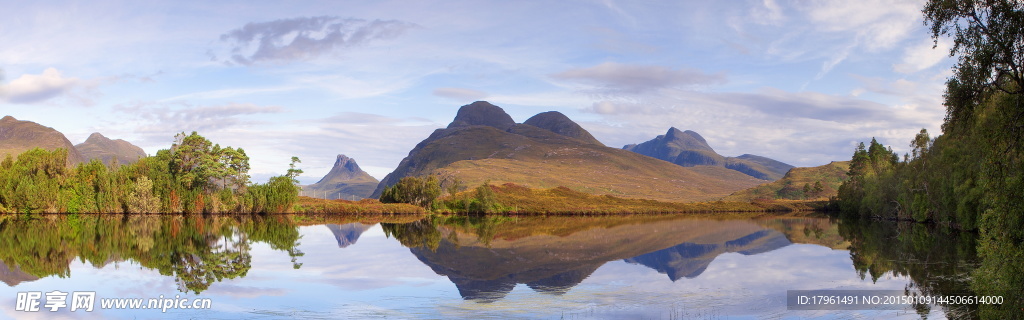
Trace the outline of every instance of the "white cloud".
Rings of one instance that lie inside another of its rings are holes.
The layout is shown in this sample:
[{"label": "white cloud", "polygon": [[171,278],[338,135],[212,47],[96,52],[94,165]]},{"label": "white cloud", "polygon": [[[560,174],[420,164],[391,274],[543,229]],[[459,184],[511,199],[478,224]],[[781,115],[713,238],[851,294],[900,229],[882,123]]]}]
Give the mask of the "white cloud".
[{"label": "white cloud", "polygon": [[374,41],[396,38],[417,25],[397,20],[377,20],[369,21],[351,18],[342,18],[335,16],[319,16],[317,17],[303,17],[262,22],[249,23],[242,27],[221,35],[220,40],[232,44],[229,61],[245,65],[263,62],[301,60],[309,59],[341,49],[364,45]]},{"label": "white cloud", "polygon": [[949,51],[952,44],[948,38],[942,38],[936,43],[930,39],[923,41],[919,44],[907,47],[904,51],[903,57],[899,63],[893,65],[893,70],[900,73],[908,74],[917,72],[928,69],[949,58]]},{"label": "white cloud", "polygon": [[283,112],[284,108],[277,106],[261,106],[249,103],[232,103],[210,106],[195,106],[185,103],[166,104],[162,103],[138,103],[130,106],[115,106],[114,109],[136,119],[131,122],[137,124],[133,132],[144,136],[147,142],[165,142],[176,133],[194,131],[204,134],[221,131],[231,127],[242,125],[252,124],[252,121],[243,120],[241,116]]},{"label": "white cloud", "polygon": [[48,100],[69,92],[77,86],[84,83],[77,78],[63,76],[61,72],[54,68],[48,68],[38,75],[26,74],[19,77],[6,84],[0,84],[0,99],[11,103],[24,104],[34,103]]},{"label": "white cloud", "polygon": [[665,66],[649,65],[635,65],[606,62],[595,66],[583,68],[574,68],[551,75],[554,79],[574,81],[597,86],[599,91],[610,93],[622,93],[635,94],[662,88],[687,87],[699,85],[723,84],[726,80],[725,74],[708,74],[696,69],[673,69]]},{"label": "white cloud", "polygon": [[762,5],[764,6],[755,6],[752,10],[751,19],[756,23],[764,25],[780,25],[785,19],[781,6],[773,0],[763,0]]}]

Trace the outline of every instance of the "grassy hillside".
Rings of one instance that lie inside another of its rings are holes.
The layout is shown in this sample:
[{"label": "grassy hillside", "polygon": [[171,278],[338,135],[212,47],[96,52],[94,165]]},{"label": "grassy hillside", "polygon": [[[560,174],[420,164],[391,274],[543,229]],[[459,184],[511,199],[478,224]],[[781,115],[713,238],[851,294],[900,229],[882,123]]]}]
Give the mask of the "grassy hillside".
[{"label": "grassy hillside", "polygon": [[[847,173],[849,169],[849,161],[837,161],[822,166],[794,168],[787,173],[782,179],[737,192],[722,199],[728,201],[750,201],[762,199],[772,200],[783,199],[797,200],[814,199],[826,199],[837,194],[838,187],[847,179]],[[820,189],[814,188],[820,183]],[[805,190],[806,185],[809,190]]]},{"label": "grassy hillside", "polygon": [[411,173],[417,175],[436,173],[458,177],[467,186],[475,186],[489,180],[497,184],[510,182],[536,188],[551,188],[560,186],[595,194],[608,194],[625,197],[675,201],[698,201],[720,198],[734,191],[750,187],[763,182],[738,172],[717,167],[686,168],[631,152],[590,144],[527,125],[516,125],[511,132],[503,132],[491,127],[478,126],[462,129],[458,132],[435,140],[420,150],[417,158],[432,159],[428,162],[420,162]]}]

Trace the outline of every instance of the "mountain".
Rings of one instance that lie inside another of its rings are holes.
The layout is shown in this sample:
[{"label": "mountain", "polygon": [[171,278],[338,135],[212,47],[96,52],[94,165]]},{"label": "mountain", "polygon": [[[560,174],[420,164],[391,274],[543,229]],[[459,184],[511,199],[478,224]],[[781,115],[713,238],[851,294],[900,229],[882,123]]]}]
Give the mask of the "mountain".
[{"label": "mountain", "polygon": [[552,111],[538,114],[526,120],[524,124],[529,125],[548,130],[561,135],[571,137],[589,143],[604,146],[587,131],[560,112]]},{"label": "mountain", "polygon": [[68,150],[68,156],[69,164],[73,165],[84,162],[86,158],[82,156],[66,137],[61,133],[53,128],[47,127],[31,121],[20,121],[11,116],[5,116],[0,121],[0,160],[9,155],[15,157],[24,152],[37,147],[49,150],[54,150],[58,148],[63,148]]},{"label": "mountain", "polygon": [[776,180],[782,177],[792,166],[769,158],[747,154],[737,157],[725,157],[718,154],[707,142],[704,138],[694,131],[682,131],[672,126],[665,135],[660,135],[653,139],[639,144],[624,145],[623,149],[670,162],[686,167],[690,167],[703,165],[724,167],[728,169],[734,170],[761,180]]},{"label": "mountain", "polygon": [[742,237],[718,243],[684,243],[668,248],[644,254],[636,257],[623,260],[629,263],[644,265],[666,275],[673,281],[684,277],[692,279],[703,273],[715,258],[722,254],[735,252],[745,255],[752,255],[772,251],[792,244],[783,233],[773,230],[760,230]]},{"label": "mountain", "polygon": [[133,163],[139,159],[145,157],[146,153],[141,148],[121,139],[112,140],[97,132],[90,135],[85,142],[74,146],[79,153],[88,160],[99,159],[105,164],[110,165],[115,158],[119,164],[128,164]]},{"label": "mountain", "polygon": [[361,234],[372,227],[374,224],[352,223],[347,224],[328,224],[326,225],[335,237],[339,248],[345,248],[356,243]]},{"label": "mountain", "polygon": [[339,154],[333,167],[321,180],[314,184],[303,187],[303,195],[314,197],[320,197],[330,199],[338,199],[357,200],[370,197],[379,182],[376,178],[372,177],[360,168],[354,159],[348,157],[342,154]]},{"label": "mountain", "polygon": [[[847,173],[849,169],[849,161],[835,161],[822,166],[793,168],[782,178],[778,180],[734,193],[723,200],[732,201],[751,201],[761,199],[771,200],[780,199],[802,200],[807,199],[826,199],[837,194],[838,187],[847,179]],[[820,189],[815,187],[820,184]]]},{"label": "mountain", "polygon": [[510,182],[534,188],[551,188],[561,186],[588,193],[673,201],[695,201],[715,199],[762,182],[736,171],[716,166],[699,166],[687,168],[624,150],[603,146],[584,129],[558,112],[544,112],[519,125],[499,107],[484,101],[479,101],[461,107],[452,123],[446,129],[438,129],[416,146],[391,174],[384,178],[373,193],[373,197],[379,197],[384,188],[398,182],[402,177],[441,174],[455,177],[461,180],[464,186],[473,187],[488,181],[495,184]]}]

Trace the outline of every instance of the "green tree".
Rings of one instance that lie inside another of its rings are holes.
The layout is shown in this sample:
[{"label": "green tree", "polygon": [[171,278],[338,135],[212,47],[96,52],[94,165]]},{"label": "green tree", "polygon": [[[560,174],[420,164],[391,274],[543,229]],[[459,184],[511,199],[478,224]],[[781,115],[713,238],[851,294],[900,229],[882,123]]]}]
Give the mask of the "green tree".
[{"label": "green tree", "polygon": [[153,183],[149,178],[142,176],[136,181],[128,198],[128,213],[155,213],[159,212],[160,204],[160,199],[155,196],[153,192]]},{"label": "green tree", "polygon": [[426,208],[430,208],[441,193],[441,188],[438,180],[436,176],[431,175],[425,178],[411,177],[405,177],[401,179],[394,185],[384,189],[381,196],[380,201],[384,203],[409,203]]}]

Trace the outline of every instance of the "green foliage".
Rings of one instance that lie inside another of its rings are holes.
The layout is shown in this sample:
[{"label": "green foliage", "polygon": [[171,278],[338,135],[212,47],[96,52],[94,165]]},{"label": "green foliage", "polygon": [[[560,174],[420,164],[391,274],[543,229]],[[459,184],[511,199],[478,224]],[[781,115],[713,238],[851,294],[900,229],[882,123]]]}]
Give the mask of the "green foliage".
[{"label": "green foliage", "polygon": [[981,306],[981,318],[1006,318],[1020,315],[1017,307],[1024,303],[1024,210],[1024,130],[1024,2],[1000,0],[984,1],[962,1],[930,0],[924,8],[925,20],[936,42],[942,36],[952,36],[955,44],[950,53],[959,59],[952,76],[947,80],[945,96],[946,115],[942,135],[931,141],[924,130],[912,141],[912,156],[890,168],[866,168],[862,147],[853,155],[859,169],[855,172],[851,164],[851,180],[841,187],[838,202],[846,214],[936,222],[960,228],[979,231],[978,251],[982,265],[974,272],[973,287],[980,295],[997,294],[1007,296],[1009,303],[1002,306]]},{"label": "green foliage", "polygon": [[[844,218],[838,220],[838,233],[849,242],[849,252],[855,270],[862,279],[870,278],[873,282],[883,277],[907,277],[912,281],[907,287],[908,292],[931,296],[968,295],[973,293],[969,279],[963,276],[965,266],[977,265],[978,261],[976,250],[977,243],[973,234],[924,224],[903,222],[899,223],[852,218]],[[942,305],[949,318],[975,318],[977,313],[977,305],[960,305]]]},{"label": "green foliage", "polygon": [[392,186],[385,188],[379,200],[384,203],[407,203],[426,208],[432,208],[434,201],[441,195],[441,186],[436,176],[432,175],[425,178],[413,177],[403,177],[399,182]]},{"label": "green foliage", "polygon": [[128,198],[128,213],[158,213],[160,204],[159,199],[153,194],[153,182],[147,177],[143,176],[138,178],[138,180],[133,186]]},{"label": "green foliage", "polygon": [[294,166],[300,161],[294,156],[287,175],[273,178],[266,184],[254,185],[249,182],[249,158],[241,148],[221,147],[194,132],[190,135],[178,134],[171,149],[157,151],[156,156],[144,158],[133,164],[106,166],[97,159],[70,168],[66,149],[50,151],[36,148],[21,154],[16,159],[8,157],[0,163],[0,212],[39,213],[242,213],[287,212],[297,200],[298,191],[296,178],[302,171]]}]

